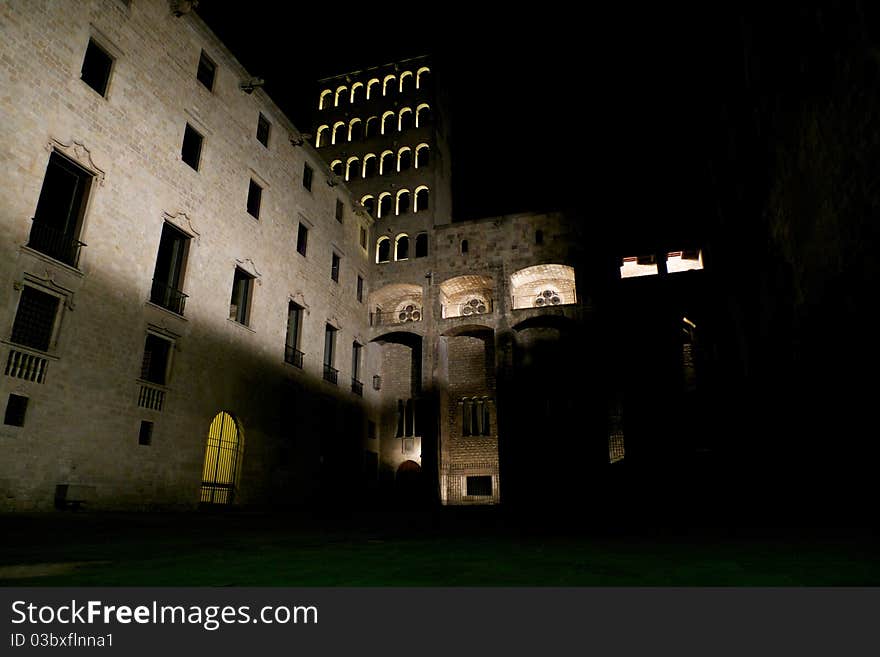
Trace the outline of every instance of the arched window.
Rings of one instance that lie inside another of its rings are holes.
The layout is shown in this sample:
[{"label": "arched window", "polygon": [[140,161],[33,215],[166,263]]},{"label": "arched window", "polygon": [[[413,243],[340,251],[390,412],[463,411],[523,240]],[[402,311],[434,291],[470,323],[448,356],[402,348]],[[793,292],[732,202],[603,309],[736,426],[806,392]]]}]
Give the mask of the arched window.
[{"label": "arched window", "polygon": [[364,87],[364,84],[361,82],[356,82],[352,85],[351,90],[350,101],[353,105],[357,99],[357,90]]},{"label": "arched window", "polygon": [[428,253],[428,234],[423,232],[417,235],[415,241],[415,258],[427,257]]},{"label": "arched window", "polygon": [[238,482],[243,450],[243,438],[238,423],[233,416],[222,410],[213,419],[209,427],[204,462],[200,499],[201,503],[229,505],[233,503]]},{"label": "arched window", "polygon": [[364,178],[371,178],[377,175],[377,165],[378,159],[375,154],[370,153],[364,156],[362,176]]},{"label": "arched window", "polygon": [[394,200],[392,194],[389,192],[382,192],[379,196],[378,218],[387,216],[391,214]]},{"label": "arched window", "polygon": [[399,234],[395,241],[395,261],[408,260],[409,244],[409,238],[407,234]]},{"label": "arched window", "polygon": [[367,212],[370,216],[375,216],[375,205],[376,205],[374,196],[370,195],[366,195],[361,198],[361,203],[364,207]]},{"label": "arched window", "polygon": [[418,70],[416,76],[416,89],[422,89],[427,81],[430,75],[430,69],[427,67],[423,67]]},{"label": "arched window", "polygon": [[338,122],[333,125],[332,143],[334,145],[343,143],[345,141],[347,130],[345,123],[341,121]]},{"label": "arched window", "polygon": [[344,86],[339,86],[336,91],[334,102],[334,106],[340,106],[340,98],[346,100],[347,93],[348,89]]},{"label": "arched window", "polygon": [[414,211],[417,212],[427,210],[429,201],[429,190],[427,186],[421,186],[416,189]]},{"label": "arched window", "polygon": [[316,149],[326,145],[329,138],[330,131],[330,127],[327,125],[322,125],[317,129],[316,138]]},{"label": "arched window", "polygon": [[386,236],[382,236],[377,240],[376,247],[376,263],[386,263],[390,261],[390,255],[391,243],[390,238]]},{"label": "arched window", "polygon": [[461,241],[460,246],[460,251],[463,255],[464,254],[468,253],[469,249],[469,244],[467,239],[465,239]]},{"label": "arched window", "polygon": [[410,191],[406,189],[402,189],[397,192],[396,213],[398,215],[409,212],[410,204]]},{"label": "arched window", "polygon": [[374,98],[379,85],[381,84],[377,77],[368,81],[366,89],[366,99]]},{"label": "arched window", "polygon": [[412,150],[408,147],[403,147],[398,151],[397,166],[397,172],[410,170],[412,163]]},{"label": "arched window", "polygon": [[367,119],[365,123],[364,134],[364,139],[367,139],[373,137],[378,134],[379,126],[379,118],[376,116],[372,116]]},{"label": "arched window", "polygon": [[416,118],[415,123],[416,127],[421,127],[427,125],[431,118],[430,108],[428,104],[422,104],[417,107],[416,113]]},{"label": "arched window", "polygon": [[393,171],[394,163],[394,153],[388,149],[381,154],[379,169],[380,175],[388,175]]},{"label": "arched window", "polygon": [[355,156],[348,158],[346,165],[345,177],[346,181],[351,180],[353,176],[356,177],[360,170],[359,165],[359,159]]},{"label": "arched window", "polygon": [[349,122],[348,137],[348,142],[362,140],[363,123],[360,118],[354,118]]},{"label": "arched window", "polygon": [[383,96],[387,96],[389,94],[389,90],[391,91],[395,91],[395,84],[396,79],[393,74],[388,74],[390,75],[385,76],[383,83]]},{"label": "arched window", "polygon": [[418,168],[424,167],[428,165],[430,161],[430,155],[429,157],[430,149],[428,144],[420,144],[416,149],[415,163],[415,167]]},{"label": "arched window", "polygon": [[381,132],[383,135],[390,134],[393,128],[395,121],[395,117],[394,112],[390,111],[386,111],[382,117]]},{"label": "arched window", "polygon": [[343,175],[344,166],[342,160],[337,159],[332,162],[330,167],[333,174],[339,176]]},{"label": "arched window", "polygon": [[414,76],[412,71],[405,71],[400,74],[399,83],[399,89],[400,93],[404,93],[410,87],[414,84]]},{"label": "arched window", "polygon": [[319,110],[322,110],[329,106],[328,100],[328,96],[332,96],[333,92],[331,89],[326,89],[321,92],[319,100]]},{"label": "arched window", "polygon": [[402,132],[403,131],[412,128],[413,122],[413,113],[412,109],[408,107],[404,107],[399,111],[398,130]]}]

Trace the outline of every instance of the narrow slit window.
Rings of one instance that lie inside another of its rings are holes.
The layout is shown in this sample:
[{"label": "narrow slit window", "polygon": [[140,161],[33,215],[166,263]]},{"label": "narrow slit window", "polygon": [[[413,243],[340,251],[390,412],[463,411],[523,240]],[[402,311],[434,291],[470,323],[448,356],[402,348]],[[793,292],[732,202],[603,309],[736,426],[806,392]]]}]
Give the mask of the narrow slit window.
[{"label": "narrow slit window", "polygon": [[271,124],[261,112],[258,117],[257,131],[256,135],[257,139],[263,146],[268,147],[271,128]]},{"label": "narrow slit window", "polygon": [[299,223],[298,229],[297,240],[297,251],[301,256],[306,256],[307,251],[308,233],[308,229],[303,223]]},{"label": "narrow slit window", "polygon": [[247,200],[247,212],[255,218],[259,218],[261,204],[262,190],[261,186],[251,179],[249,183],[249,188]]}]

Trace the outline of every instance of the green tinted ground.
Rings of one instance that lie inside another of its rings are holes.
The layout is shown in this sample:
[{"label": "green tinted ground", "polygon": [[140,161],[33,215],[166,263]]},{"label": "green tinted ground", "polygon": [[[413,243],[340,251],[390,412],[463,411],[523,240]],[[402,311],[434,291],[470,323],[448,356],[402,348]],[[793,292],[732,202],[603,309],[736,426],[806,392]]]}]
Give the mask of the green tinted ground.
[{"label": "green tinted ground", "polygon": [[554,532],[517,529],[490,513],[462,518],[432,514],[380,514],[320,520],[298,515],[242,514],[126,514],[66,513],[22,516],[0,516],[0,585],[13,586],[508,586],[773,586],[880,585],[880,563],[877,538],[869,532],[810,532],[648,531],[637,533],[605,532],[566,537]]}]

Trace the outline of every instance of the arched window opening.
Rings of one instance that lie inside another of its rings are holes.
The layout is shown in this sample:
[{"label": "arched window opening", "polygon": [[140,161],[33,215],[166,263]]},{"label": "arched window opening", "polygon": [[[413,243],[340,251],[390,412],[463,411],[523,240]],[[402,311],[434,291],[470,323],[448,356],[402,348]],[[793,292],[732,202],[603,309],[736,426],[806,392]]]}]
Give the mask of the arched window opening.
[{"label": "arched window opening", "polygon": [[409,170],[412,164],[412,150],[408,147],[402,147],[398,153],[397,168],[398,172]]},{"label": "arched window opening", "polygon": [[379,198],[378,218],[387,216],[391,214],[394,200],[390,192],[383,192]]},{"label": "arched window opening", "polygon": [[391,111],[386,111],[382,117],[381,132],[383,135],[390,134],[393,128],[395,120],[395,114]]},{"label": "arched window opening", "polygon": [[388,74],[390,75],[385,76],[383,83],[383,96],[387,96],[389,93],[389,91],[395,91],[395,84],[396,79],[393,74]]},{"label": "arched window opening", "polygon": [[408,107],[404,107],[399,112],[398,127],[398,131],[402,132],[413,127],[413,113],[412,109]]},{"label": "arched window opening", "polygon": [[465,239],[461,241],[460,246],[460,251],[463,255],[464,254],[468,253],[469,249],[469,244],[467,239]]},{"label": "arched window opening", "polygon": [[331,164],[331,172],[338,176],[343,176],[343,164],[342,160],[334,160]]},{"label": "arched window opening", "polygon": [[415,258],[427,257],[428,253],[428,233],[420,233],[416,236],[415,243]]},{"label": "arched window opening", "polygon": [[332,95],[333,91],[330,89],[326,89],[321,92],[319,100],[319,110],[323,110],[329,106],[328,97]]},{"label": "arched window opening", "polygon": [[379,128],[379,118],[376,116],[372,116],[367,119],[365,123],[363,139],[368,139],[375,136]]},{"label": "arched window opening", "polygon": [[407,260],[409,256],[409,237],[405,234],[399,234],[395,241],[395,261]]},{"label": "arched window opening", "polygon": [[380,82],[377,78],[375,78],[368,81],[366,89],[366,99],[370,99],[374,97]]},{"label": "arched window opening", "polygon": [[349,122],[348,140],[349,142],[354,141],[359,141],[362,139],[363,129],[363,121],[359,118],[354,118]]},{"label": "arched window opening", "polygon": [[[346,166],[346,170],[345,177],[346,181],[351,180],[354,174],[355,178],[359,172],[359,159],[356,157],[352,157],[347,160]],[[352,175],[352,169],[355,172]]]},{"label": "arched window opening", "polygon": [[577,303],[577,299],[575,279],[575,271],[571,266],[559,264],[543,264],[524,268],[512,273],[510,277],[510,288],[513,304],[513,309],[534,308],[540,308]]},{"label": "arched window opening", "polygon": [[332,138],[332,145],[340,144],[344,142],[347,132],[347,128],[344,122],[340,121],[334,124]]},{"label": "arched window opening", "polygon": [[378,159],[375,154],[369,154],[364,157],[363,164],[363,172],[362,174],[363,178],[371,178],[376,176],[377,172],[377,165]]},{"label": "arched window opening", "polygon": [[231,414],[221,410],[213,419],[209,427],[204,462],[200,499],[201,503],[228,505],[233,503],[238,482],[243,450],[243,440],[238,423]]},{"label": "arched window opening", "polygon": [[345,101],[348,89],[344,85],[337,88],[335,95],[334,104],[337,108],[340,104],[340,97]]},{"label": "arched window opening", "polygon": [[428,166],[430,162],[430,154],[429,156],[430,149],[427,144],[421,144],[416,148],[415,164],[415,168],[420,168]]},{"label": "arched window opening", "polygon": [[396,214],[399,215],[409,212],[410,202],[410,194],[409,190],[404,189],[397,192]]},{"label": "arched window opening", "polygon": [[420,127],[425,126],[431,119],[431,114],[430,107],[426,104],[422,104],[417,107],[416,114],[415,126]]},{"label": "arched window opening", "polygon": [[386,236],[382,236],[377,240],[376,251],[376,263],[386,263],[390,261],[390,255],[391,243],[390,238]]},{"label": "arched window opening", "polygon": [[376,206],[375,198],[371,195],[365,195],[360,201],[369,215],[371,216],[375,216],[375,204]]},{"label": "arched window opening", "polygon": [[328,139],[330,129],[328,125],[322,125],[317,129],[316,138],[316,148],[321,148],[319,147],[325,146]]},{"label": "arched window opening", "polygon": [[414,212],[418,212],[427,210],[429,202],[429,189],[425,186],[420,186],[416,191]]},{"label": "arched window opening", "polygon": [[412,71],[405,71],[400,74],[399,83],[399,90],[401,94],[408,90],[414,83],[414,75]]},{"label": "arched window opening", "polygon": [[350,101],[353,105],[357,100],[357,93],[358,89],[362,89],[365,85],[361,82],[356,82],[352,85],[351,90]]},{"label": "arched window opening", "polygon": [[416,89],[422,89],[426,83],[429,78],[430,74],[430,69],[427,67],[423,67],[418,70],[416,76]]},{"label": "arched window opening", "polygon": [[393,171],[393,167],[394,155],[392,151],[389,150],[382,153],[380,163],[379,169],[380,175],[387,175]]}]

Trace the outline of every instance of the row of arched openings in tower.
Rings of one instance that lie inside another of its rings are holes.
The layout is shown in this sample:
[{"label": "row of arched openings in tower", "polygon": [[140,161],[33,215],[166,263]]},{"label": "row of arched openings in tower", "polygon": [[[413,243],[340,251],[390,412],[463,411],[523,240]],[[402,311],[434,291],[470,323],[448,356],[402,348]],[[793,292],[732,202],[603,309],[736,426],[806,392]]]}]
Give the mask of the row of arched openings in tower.
[{"label": "row of arched openings in tower", "polygon": [[335,90],[328,88],[321,91],[319,99],[319,110],[337,107],[346,103],[354,104],[363,99],[368,100],[379,97],[380,91],[383,98],[398,93],[402,94],[414,89],[423,89],[430,72],[429,67],[421,67],[414,73],[410,71],[403,71],[397,76],[393,74],[385,75],[381,80],[377,77],[371,79],[365,83],[360,81],[352,83],[350,88],[345,85],[338,86]]},{"label": "row of arched openings in tower", "polygon": [[410,107],[403,107],[397,112],[390,110],[384,112],[381,116],[375,115],[369,117],[365,120],[359,117],[352,118],[348,123],[342,120],[335,122],[332,126],[328,124],[323,124],[318,127],[316,134],[316,148],[364,140],[380,135],[389,135],[395,131],[402,132],[427,125],[431,117],[431,107],[426,103],[422,103],[414,109]]},{"label": "row of arched openings in tower", "polygon": [[[387,263],[391,261],[393,246],[393,257],[394,261],[404,261],[410,259],[410,238],[408,234],[404,233],[400,233],[395,238],[393,242],[389,236],[382,236],[377,239],[376,246],[376,263]],[[423,232],[415,235],[414,254],[414,258],[420,258],[428,256],[428,234]]]},{"label": "row of arched openings in tower", "polygon": [[358,178],[368,179],[380,175],[387,175],[394,172],[402,172],[414,168],[424,168],[429,164],[430,150],[428,144],[423,143],[413,148],[406,146],[400,148],[396,154],[390,149],[379,154],[371,153],[366,154],[361,158],[354,156],[348,157],[347,160],[337,159],[331,162],[330,169],[336,175],[342,177],[347,181]]},{"label": "row of arched openings in tower", "polygon": [[366,211],[372,216],[380,218],[392,215],[402,215],[411,211],[415,213],[427,210],[429,201],[429,188],[423,185],[416,188],[413,193],[408,189],[397,190],[396,194],[389,192],[382,192],[376,197],[370,194],[364,195],[360,201]]}]

